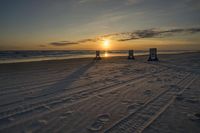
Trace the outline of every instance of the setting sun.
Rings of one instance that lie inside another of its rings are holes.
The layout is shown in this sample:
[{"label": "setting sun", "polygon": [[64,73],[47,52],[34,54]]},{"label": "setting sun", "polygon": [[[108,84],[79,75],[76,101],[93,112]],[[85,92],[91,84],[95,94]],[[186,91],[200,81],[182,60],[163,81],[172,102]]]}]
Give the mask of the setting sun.
[{"label": "setting sun", "polygon": [[107,39],[103,41],[103,46],[105,49],[109,48],[110,42],[110,40],[107,40]]}]

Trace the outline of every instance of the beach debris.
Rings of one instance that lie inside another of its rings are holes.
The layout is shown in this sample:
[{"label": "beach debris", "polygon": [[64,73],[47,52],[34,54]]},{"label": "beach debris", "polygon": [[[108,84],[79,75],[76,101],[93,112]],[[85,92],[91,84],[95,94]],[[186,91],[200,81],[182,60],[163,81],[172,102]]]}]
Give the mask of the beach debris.
[{"label": "beach debris", "polygon": [[150,48],[149,51],[149,57],[148,61],[158,61],[157,54],[157,48]]},{"label": "beach debris", "polygon": [[100,53],[99,49],[98,51],[97,49],[96,54],[95,60],[101,60]]},{"label": "beach debris", "polygon": [[129,50],[128,53],[129,51],[128,59],[135,59],[134,56],[134,50]]}]

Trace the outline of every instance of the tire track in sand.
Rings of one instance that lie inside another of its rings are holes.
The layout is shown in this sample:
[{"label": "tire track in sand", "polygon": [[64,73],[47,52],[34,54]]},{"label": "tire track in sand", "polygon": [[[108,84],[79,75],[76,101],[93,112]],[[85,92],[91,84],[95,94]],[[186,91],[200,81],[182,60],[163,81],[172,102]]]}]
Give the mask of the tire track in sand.
[{"label": "tire track in sand", "polygon": [[194,75],[188,75],[190,76],[180,81],[177,86],[173,86],[162,93],[156,97],[145,104],[140,108],[126,117],[119,121],[111,127],[104,132],[107,133],[120,133],[124,132],[128,133],[132,133],[137,132],[135,133],[141,132],[149,125],[161,114],[162,114],[173,101],[176,94],[184,90],[188,87],[189,87],[192,82],[196,79],[196,76]]}]

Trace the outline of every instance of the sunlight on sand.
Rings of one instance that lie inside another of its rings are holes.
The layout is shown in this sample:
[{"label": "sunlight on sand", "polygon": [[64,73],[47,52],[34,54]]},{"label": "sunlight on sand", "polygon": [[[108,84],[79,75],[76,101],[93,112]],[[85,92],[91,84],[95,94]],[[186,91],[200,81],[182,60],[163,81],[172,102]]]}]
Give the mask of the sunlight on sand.
[{"label": "sunlight on sand", "polygon": [[104,57],[108,57],[109,55],[107,51],[105,51],[104,56]]}]

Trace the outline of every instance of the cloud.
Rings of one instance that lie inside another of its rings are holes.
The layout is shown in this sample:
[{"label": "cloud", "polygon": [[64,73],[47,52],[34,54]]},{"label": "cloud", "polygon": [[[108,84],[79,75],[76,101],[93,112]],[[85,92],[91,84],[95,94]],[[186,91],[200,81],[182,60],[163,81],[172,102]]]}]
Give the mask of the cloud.
[{"label": "cloud", "polygon": [[57,46],[62,46],[71,45],[80,44],[78,42],[74,42],[66,41],[62,41],[58,42],[51,42],[50,45]]},{"label": "cloud", "polygon": [[190,28],[188,29],[178,29],[162,30],[151,29],[145,30],[140,30],[133,32],[123,33],[123,37],[119,36],[120,40],[119,38],[118,41],[129,41],[137,39],[148,38],[163,37],[167,37],[177,34],[193,34],[198,33],[200,32],[200,28]]},{"label": "cloud", "polygon": [[47,46],[42,44],[40,45],[38,46],[40,47],[45,47]]},{"label": "cloud", "polygon": [[161,38],[168,37],[173,35],[182,34],[191,34],[200,33],[200,28],[190,28],[186,29],[181,28],[177,29],[169,29],[165,30],[159,29],[151,29],[139,30],[132,32],[121,32],[117,33],[107,34],[93,38],[91,38],[79,40],[75,42],[67,41],[53,42],[49,43],[50,45],[59,46],[74,45],[78,44],[82,44],[90,42],[90,43],[92,42],[96,43],[94,42],[105,40],[103,39],[107,38],[121,42],[128,41],[136,40],[137,39],[154,38]]},{"label": "cloud", "polygon": [[96,42],[98,40],[96,39],[85,39],[77,41],[79,43],[83,43],[92,42]]}]

